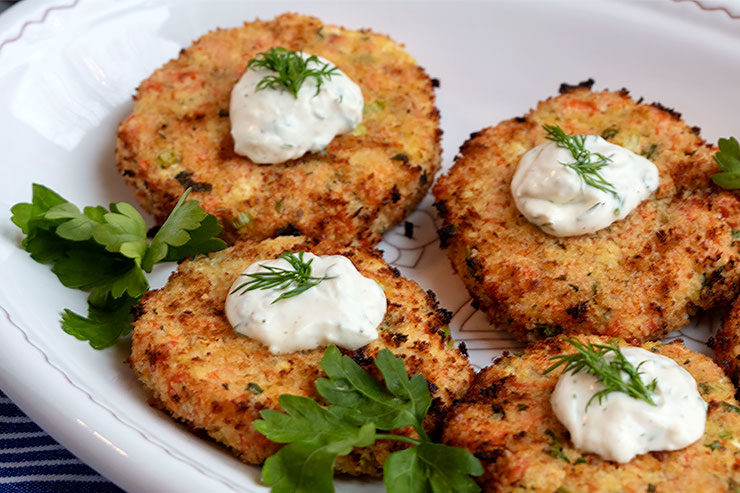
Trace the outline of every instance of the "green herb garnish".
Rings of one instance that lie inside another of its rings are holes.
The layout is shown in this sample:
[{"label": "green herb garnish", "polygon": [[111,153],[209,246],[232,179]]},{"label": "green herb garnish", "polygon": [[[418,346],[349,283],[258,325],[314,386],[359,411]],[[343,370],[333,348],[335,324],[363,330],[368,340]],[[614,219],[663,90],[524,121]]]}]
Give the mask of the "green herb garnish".
[{"label": "green herb garnish", "polygon": [[711,384],[707,382],[698,382],[697,386],[699,390],[702,395],[707,395],[712,393],[713,389]]},{"label": "green herb garnish", "polygon": [[705,447],[707,447],[712,451],[722,447],[722,443],[720,441],[716,440],[708,444],[705,444]]},{"label": "green herb garnish", "polygon": [[556,143],[559,148],[567,149],[571,154],[575,161],[571,163],[559,163],[575,171],[584,183],[602,191],[610,193],[616,197],[618,195],[613,185],[604,179],[600,173],[600,170],[612,162],[611,158],[599,153],[594,153],[585,148],[586,135],[568,135],[558,125],[544,125],[543,127],[547,132],[547,139]]},{"label": "green herb garnish", "polygon": [[649,160],[653,159],[653,158],[657,152],[659,147],[657,144],[653,143],[649,143],[647,147],[641,152],[641,156],[642,156]]},{"label": "green herb garnish", "polygon": [[169,150],[164,150],[159,153],[156,158],[158,164],[161,168],[165,169],[171,166],[180,162],[180,160],[176,153],[168,149]]},{"label": "green herb garnish", "polygon": [[52,271],[65,286],[91,292],[88,298],[88,318],[66,309],[62,315],[62,330],[82,340],[87,340],[93,348],[99,349],[113,344],[117,338],[130,332],[133,319],[131,309],[149,288],[144,272],[151,272],[154,264],[169,261],[178,261],[197,254],[223,249],[227,244],[215,237],[221,230],[216,217],[205,213],[199,206],[197,201],[185,201],[190,191],[186,190],[165,222],[149,244],[147,240],[145,221],[135,208],[124,202],[110,204],[110,211],[101,206],[80,209],[45,186],[33,184],[32,203],[18,203],[11,208],[12,220],[26,235],[21,244],[36,262],[53,264]]},{"label": "green herb garnish", "polygon": [[601,137],[605,139],[605,140],[609,140],[611,139],[619,133],[619,130],[615,127],[612,126],[607,128],[601,133]]},{"label": "green herb garnish", "polygon": [[254,221],[254,218],[247,212],[239,212],[234,220],[231,221],[231,225],[233,228],[238,230]]},{"label": "green herb garnish", "polygon": [[740,414],[740,408],[731,404],[727,402],[723,401],[722,403],[723,409],[727,412],[734,412],[738,414]]},{"label": "green herb garnish", "polygon": [[251,392],[252,394],[257,395],[258,395],[264,392],[264,391],[257,383],[251,382],[247,384],[247,390]]},{"label": "green herb garnish", "polygon": [[[564,339],[578,351],[573,354],[552,356],[550,359],[557,362],[543,372],[546,374],[565,364],[564,372],[570,372],[575,374],[583,370],[597,378],[605,388],[592,396],[586,406],[586,410],[596,397],[601,405],[603,398],[613,392],[622,392],[651,405],[656,405],[651,395],[655,390],[658,382],[655,378],[647,385],[641,380],[639,368],[644,362],[635,367],[627,360],[615,342],[603,344],[582,343],[573,339]],[[628,378],[626,382],[622,378],[623,373],[627,374]],[[604,356],[611,353],[614,358],[608,359]]]},{"label": "green herb garnish", "polygon": [[[339,74],[339,69],[327,63],[323,63],[314,55],[304,59],[298,52],[287,50],[281,47],[273,47],[269,51],[258,53],[247,65],[248,70],[255,67],[264,68],[276,73],[276,75],[267,75],[256,85],[256,90],[261,90],[267,88],[288,90],[296,99],[299,90],[306,79],[312,76],[317,82],[316,95],[320,91],[324,78],[328,79],[333,76]],[[309,64],[321,65],[317,68],[309,68]]]},{"label": "green herb garnish", "polygon": [[722,172],[714,174],[711,178],[714,183],[723,188],[728,189],[740,189],[740,145],[735,137],[731,137],[728,139],[720,138],[718,143],[719,151],[715,154],[714,159],[719,166]]},{"label": "green herb garnish", "polygon": [[251,279],[233,289],[232,294],[242,291],[241,296],[248,291],[259,289],[264,290],[268,289],[287,290],[272,301],[273,304],[284,299],[296,296],[317,285],[322,281],[335,278],[326,276],[320,277],[312,277],[312,265],[313,259],[304,262],[303,256],[305,252],[300,250],[297,256],[291,252],[285,251],[279,257],[289,263],[293,269],[288,269],[261,264],[259,265],[267,271],[240,275]]},{"label": "green herb garnish", "polygon": [[351,135],[356,136],[361,136],[367,134],[368,131],[366,126],[363,124],[359,124],[351,133]]},{"label": "green herb garnish", "polygon": [[[266,410],[260,412],[261,419],[254,422],[254,427],[272,441],[288,444],[266,460],[262,472],[262,480],[276,492],[333,492],[333,466],[337,457],[349,454],[354,447],[371,446],[378,438],[403,441],[413,446],[390,454],[384,463],[384,485],[389,493],[432,491],[476,492],[481,490],[471,477],[483,474],[482,464],[467,450],[432,442],[423,427],[423,422],[431,402],[427,380],[417,373],[409,379],[403,360],[395,357],[389,350],[380,350],[374,364],[383,376],[384,384],[379,383],[350,358],[342,355],[335,345],[326,349],[321,365],[328,377],[316,380],[316,390],[329,405],[326,409],[310,398],[284,394],[279,397],[280,406],[285,412]],[[412,426],[420,438],[414,438],[382,432]]]},{"label": "green herb garnish", "polygon": [[548,453],[551,457],[558,458],[565,461],[565,462],[570,463],[570,460],[567,456],[563,451],[563,447],[562,442],[556,434],[552,430],[548,429],[544,433],[549,437],[550,437]]}]

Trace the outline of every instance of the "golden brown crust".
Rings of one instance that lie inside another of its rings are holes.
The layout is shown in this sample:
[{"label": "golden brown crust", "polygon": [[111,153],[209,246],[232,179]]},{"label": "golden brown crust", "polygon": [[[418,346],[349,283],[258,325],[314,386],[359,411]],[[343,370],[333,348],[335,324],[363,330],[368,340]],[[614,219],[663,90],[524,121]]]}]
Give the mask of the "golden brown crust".
[{"label": "golden brown crust", "polygon": [[714,360],[730,378],[736,386],[740,383],[740,300],[737,300],[730,311],[727,315],[722,326],[718,332],[708,341],[708,345],[714,350]]},{"label": "golden brown crust", "polygon": [[[357,351],[344,352],[367,370],[376,370],[370,360],[384,347],[403,357],[409,374],[420,373],[429,380],[433,398],[431,417],[427,423],[432,432],[455,399],[463,395],[473,378],[473,372],[467,360],[443,333],[449,320],[448,312],[438,308],[434,299],[383,261],[378,252],[369,253],[327,242],[315,244],[302,238],[284,237],[259,243],[241,242],[226,250],[182,263],[163,289],[150,292],[142,300],[141,313],[135,324],[130,364],[158,406],[230,447],[247,463],[260,463],[280,447],[255,431],[251,424],[263,409],[278,409],[278,396],[284,393],[316,397],[314,381],[324,374],[319,365],[325,348],[273,356],[261,343],[236,333],[224,315],[225,298],[233,281],[250,264],[261,259],[275,258],[285,250],[308,250],[316,254],[342,254],[348,256],[362,274],[379,282],[387,295],[388,309],[380,328],[380,338]],[[354,474],[379,474],[384,460],[396,445],[384,440],[370,448],[359,449],[338,461],[337,470]],[[255,383],[264,391],[255,395],[247,386]]]},{"label": "golden brown crust", "polygon": [[[205,35],[141,83],[137,91],[133,112],[119,126],[116,152],[118,167],[144,209],[162,223],[187,186],[193,187],[192,198],[198,199],[205,211],[217,216],[224,227],[223,237],[233,243],[237,238],[258,240],[281,235],[302,234],[319,239],[331,239],[343,244],[375,245],[383,232],[406,216],[426,194],[439,167],[441,156],[439,119],[431,80],[414,59],[388,37],[367,30],[353,31],[320,23],[319,19],[287,13],[271,21],[253,21],[234,29],[219,29]],[[313,153],[281,164],[262,166],[234,153],[228,116],[230,92],[251,58],[275,45],[319,55],[332,61],[361,87],[366,104],[362,124],[365,131],[336,137],[322,153]],[[161,152],[174,153],[179,163],[163,167],[157,161]]]},{"label": "golden brown crust", "polygon": [[[561,370],[546,375],[542,373],[553,363],[548,359],[554,355],[573,352],[572,347],[560,338],[551,338],[531,345],[521,354],[502,358],[480,373],[466,396],[452,411],[442,439],[446,444],[468,448],[482,461],[486,473],[478,480],[485,491],[498,492],[518,491],[625,492],[665,491],[669,492],[732,491],[740,480],[740,465],[738,439],[740,435],[740,414],[731,382],[708,357],[691,352],[679,342],[669,344],[647,343],[642,347],[673,359],[696,379],[702,396],[709,403],[705,435],[687,448],[671,452],[654,452],[638,456],[626,464],[605,461],[595,454],[581,452],[570,443],[567,432],[554,415],[549,400]],[[576,336],[582,341],[606,341],[596,336]],[[558,456],[556,438],[569,462]]]},{"label": "golden brown crust", "polygon": [[[731,236],[740,219],[740,202],[736,194],[713,186],[708,177],[718,169],[712,158],[715,148],[705,143],[692,128],[683,123],[676,112],[657,105],[640,104],[632,100],[626,92],[591,92],[587,86],[566,86],[560,96],[546,100],[526,115],[477,132],[463,145],[451,173],[440,178],[434,191],[444,224],[440,232],[454,268],[480,306],[494,323],[508,328],[518,339],[531,340],[565,331],[609,335],[639,341],[658,338],[688,323],[689,316],[699,310],[726,303],[737,295],[740,272],[738,248]],[[567,133],[607,135],[609,141],[650,157],[660,171],[660,185],[654,197],[644,202],[625,219],[597,233],[560,239],[546,234],[526,220],[515,207],[509,187],[517,164],[523,153],[546,140],[542,124],[559,124]]]}]

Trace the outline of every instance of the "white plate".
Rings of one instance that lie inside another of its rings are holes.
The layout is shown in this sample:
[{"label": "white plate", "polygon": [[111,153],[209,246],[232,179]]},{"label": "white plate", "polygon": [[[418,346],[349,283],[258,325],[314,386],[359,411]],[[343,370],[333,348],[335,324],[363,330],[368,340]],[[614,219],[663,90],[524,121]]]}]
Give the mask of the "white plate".
[{"label": "white plate", "polygon": [[[25,0],[0,16],[0,141],[3,169],[0,184],[0,301],[0,387],[36,421],[73,452],[122,487],[132,490],[204,491],[223,490],[259,491],[259,468],[244,466],[220,447],[196,437],[149,405],[126,363],[129,340],[105,351],[96,351],[59,330],[59,313],[65,306],[84,313],[85,294],[63,288],[47,266],[36,264],[18,247],[21,235],[8,219],[11,204],[30,200],[32,181],[48,185],[73,202],[84,205],[135,200],[115,170],[113,152],[116,126],[131,108],[130,98],[138,82],[200,35],[216,27],[231,27],[256,17],[268,18],[285,11],[308,13],[350,28],[371,27],[400,41],[442,85],[437,93],[444,131],[444,164],[449,167],[456,151],[470,132],[525,112],[539,100],[556,94],[559,83],[596,78],[596,88],[629,88],[633,95],[679,109],[689,125],[699,125],[708,141],[740,133],[740,4],[731,1],[591,2],[408,3],[191,1]],[[518,347],[503,333],[489,329],[486,319],[471,308],[469,297],[438,246],[430,198],[408,219],[416,225],[415,240],[406,239],[399,229],[388,234],[382,246],[388,259],[421,285],[436,290],[443,306],[454,311],[453,334],[468,343],[473,363],[485,366],[498,349]],[[683,330],[684,337],[702,342],[718,321],[715,314]],[[378,482],[341,482],[342,491],[381,490]],[[164,282],[168,271],[160,270],[151,278],[156,287]]]}]

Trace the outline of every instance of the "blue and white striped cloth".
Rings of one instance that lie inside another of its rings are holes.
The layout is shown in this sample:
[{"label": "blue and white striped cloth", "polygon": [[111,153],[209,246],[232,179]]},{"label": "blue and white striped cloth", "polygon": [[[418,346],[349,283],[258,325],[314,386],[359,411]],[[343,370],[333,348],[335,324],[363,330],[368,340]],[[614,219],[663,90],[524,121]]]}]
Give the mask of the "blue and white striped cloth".
[{"label": "blue and white striped cloth", "polygon": [[65,493],[115,493],[123,491],[83,463],[40,428],[17,407],[5,394],[0,391],[0,493],[35,493],[42,492]]}]

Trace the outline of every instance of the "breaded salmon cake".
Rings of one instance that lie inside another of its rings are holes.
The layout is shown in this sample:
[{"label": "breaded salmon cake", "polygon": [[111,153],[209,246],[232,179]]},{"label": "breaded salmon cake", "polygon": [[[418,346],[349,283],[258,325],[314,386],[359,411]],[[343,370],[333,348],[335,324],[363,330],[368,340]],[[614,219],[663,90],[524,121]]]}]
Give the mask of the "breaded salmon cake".
[{"label": "breaded salmon cake", "polygon": [[[740,408],[734,398],[734,389],[730,381],[708,357],[692,352],[681,343],[646,343],[643,348],[672,359],[693,376],[704,400],[709,404],[704,436],[682,450],[644,453],[623,464],[604,460],[595,454],[582,452],[572,445],[566,428],[558,421],[550,406],[550,397],[563,368],[544,375],[544,371],[554,363],[549,358],[556,355],[574,353],[573,347],[561,338],[551,338],[528,346],[521,354],[504,356],[479,374],[467,395],[452,411],[443,436],[444,443],[469,449],[483,462],[485,473],[478,480],[485,491],[496,492],[519,491],[553,492],[688,492],[735,491],[740,481],[740,460],[736,454],[740,453]],[[580,341],[607,342],[608,338],[593,336],[576,336]]]},{"label": "breaded salmon cake", "polygon": [[[692,313],[728,302],[737,295],[740,270],[737,244],[731,235],[740,222],[740,201],[736,193],[723,190],[710,183],[710,176],[719,170],[712,158],[717,149],[700,138],[698,129],[688,127],[674,111],[657,104],[642,104],[631,99],[626,90],[591,92],[592,80],[578,86],[562,86],[561,95],[544,101],[523,117],[515,118],[473,134],[463,146],[450,173],[440,178],[434,190],[443,225],[439,233],[453,266],[479,306],[495,324],[507,329],[520,340],[531,340],[570,331],[617,336],[633,341],[656,339],[687,324]],[[509,185],[522,154],[546,141],[543,124],[559,125],[568,134],[597,134],[651,160],[659,170],[659,189],[623,220],[592,234],[562,238],[548,235],[525,219],[515,206]]]},{"label": "breaded salmon cake", "polygon": [[737,386],[740,382],[740,298],[734,304],[725,319],[722,326],[714,336],[710,338],[707,343],[714,351],[714,360],[724,371]]},{"label": "breaded salmon cake", "polygon": [[[355,351],[343,351],[364,368],[378,375],[372,360],[383,347],[403,357],[409,374],[420,373],[428,379],[433,401],[427,425],[432,433],[455,399],[463,396],[473,378],[473,369],[445,333],[450,313],[437,307],[435,299],[384,262],[377,251],[366,252],[326,242],[315,244],[302,238],[284,237],[259,243],[240,242],[225,250],[182,263],[163,289],[150,292],[143,298],[139,316],[135,323],[130,364],[150,394],[154,404],[195,428],[205,430],[210,436],[232,448],[244,462],[258,464],[278,450],[279,445],[271,442],[253,428],[252,423],[263,409],[279,409],[278,396],[286,393],[317,398],[314,380],[324,375],[320,364],[325,348],[275,355],[259,342],[235,332],[224,315],[225,298],[233,282],[248,265],[256,261],[275,258],[285,251],[309,251],[315,254],[341,254],[347,256],[363,275],[375,280],[383,287],[387,300],[387,312],[379,330],[379,339]],[[372,447],[354,450],[349,456],[338,458],[337,469],[346,473],[379,475],[386,457],[400,442],[381,440]]]},{"label": "breaded salmon cake", "polygon": [[[384,232],[411,212],[427,192],[439,167],[441,156],[439,118],[434,102],[433,82],[412,57],[388,37],[366,30],[354,31],[322,24],[317,18],[285,13],[273,20],[248,22],[239,28],[215,30],[203,36],[139,85],[132,113],[119,126],[116,153],[118,167],[143,208],[162,224],[186,187],[193,187],[193,198],[199,200],[203,209],[218,217],[224,229],[222,236],[231,243],[238,238],[258,240],[281,235],[299,235],[367,246],[376,244]],[[275,165],[258,165],[234,153],[229,120],[230,92],[251,59],[273,47],[300,50],[329,59],[361,87],[365,102],[362,124],[351,133],[336,137],[323,151]]]}]

